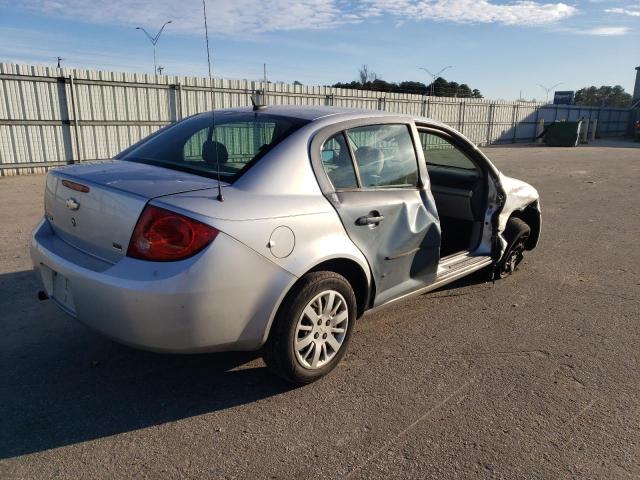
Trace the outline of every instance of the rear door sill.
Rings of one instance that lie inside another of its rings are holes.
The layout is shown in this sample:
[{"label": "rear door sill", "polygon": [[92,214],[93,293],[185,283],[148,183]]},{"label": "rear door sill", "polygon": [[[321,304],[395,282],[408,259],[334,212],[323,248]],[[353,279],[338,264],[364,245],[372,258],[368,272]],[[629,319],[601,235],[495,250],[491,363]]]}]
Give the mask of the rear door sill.
[{"label": "rear door sill", "polygon": [[467,273],[471,273],[490,264],[492,260],[490,256],[475,256],[469,251],[464,251],[445,257],[440,260],[436,279],[436,283],[446,279],[453,275],[459,278]]},{"label": "rear door sill", "polygon": [[396,302],[405,299],[432,291],[466,276],[492,264],[492,258],[489,256],[474,256],[470,251],[466,251],[447,256],[442,259],[439,264],[436,279],[433,283],[424,287],[389,301],[383,304],[373,308],[364,313],[371,313]]}]

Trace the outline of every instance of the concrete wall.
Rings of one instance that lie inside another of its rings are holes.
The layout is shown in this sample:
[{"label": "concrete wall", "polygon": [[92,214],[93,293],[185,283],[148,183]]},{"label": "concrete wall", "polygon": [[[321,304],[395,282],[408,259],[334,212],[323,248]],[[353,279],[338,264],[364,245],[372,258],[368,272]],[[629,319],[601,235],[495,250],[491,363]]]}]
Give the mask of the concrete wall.
[{"label": "concrete wall", "polygon": [[[41,172],[52,166],[92,159],[108,158],[161,127],[190,115],[212,109],[211,87],[207,78],[151,75],[29,66],[0,63],[0,175]],[[215,107],[220,108],[249,105],[251,92],[264,90],[267,104],[312,105],[330,105],[343,107],[375,109],[434,118],[455,127],[477,144],[530,141],[535,137],[537,121],[543,118],[547,123],[557,120],[598,119],[598,132],[602,137],[626,134],[631,114],[625,109],[545,105],[540,103],[494,101],[486,99],[464,99],[341,89],[328,87],[273,84],[243,80],[214,79]]]}]

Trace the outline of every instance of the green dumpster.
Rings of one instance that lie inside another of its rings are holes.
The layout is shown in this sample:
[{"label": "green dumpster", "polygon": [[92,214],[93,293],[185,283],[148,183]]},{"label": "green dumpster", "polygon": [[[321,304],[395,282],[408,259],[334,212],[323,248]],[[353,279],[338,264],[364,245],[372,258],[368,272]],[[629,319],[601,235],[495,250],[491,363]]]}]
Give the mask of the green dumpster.
[{"label": "green dumpster", "polygon": [[572,147],[577,146],[579,139],[579,134],[582,121],[574,122],[566,121],[564,122],[555,122],[548,126],[544,135],[544,141],[547,146]]}]

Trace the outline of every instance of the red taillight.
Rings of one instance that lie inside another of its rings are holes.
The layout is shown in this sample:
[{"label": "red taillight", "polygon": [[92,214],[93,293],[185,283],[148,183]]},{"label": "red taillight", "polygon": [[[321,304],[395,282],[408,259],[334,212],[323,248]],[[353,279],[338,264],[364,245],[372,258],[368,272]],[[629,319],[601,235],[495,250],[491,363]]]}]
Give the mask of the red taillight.
[{"label": "red taillight", "polygon": [[177,213],[154,206],[146,206],[139,219],[132,235],[127,252],[128,256],[145,260],[164,261],[182,260],[198,253],[212,242],[218,234],[218,230],[208,225]]}]

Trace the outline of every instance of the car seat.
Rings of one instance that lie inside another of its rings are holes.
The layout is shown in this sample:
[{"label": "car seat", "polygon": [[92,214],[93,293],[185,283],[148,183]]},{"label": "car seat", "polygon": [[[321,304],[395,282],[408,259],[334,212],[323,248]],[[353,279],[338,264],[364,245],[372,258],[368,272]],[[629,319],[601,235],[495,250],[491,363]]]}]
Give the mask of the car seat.
[{"label": "car seat", "polygon": [[355,154],[359,169],[362,183],[364,187],[369,186],[376,186],[380,184],[382,180],[381,173],[384,167],[384,156],[381,150],[377,148],[368,146],[362,146],[355,151]]}]

